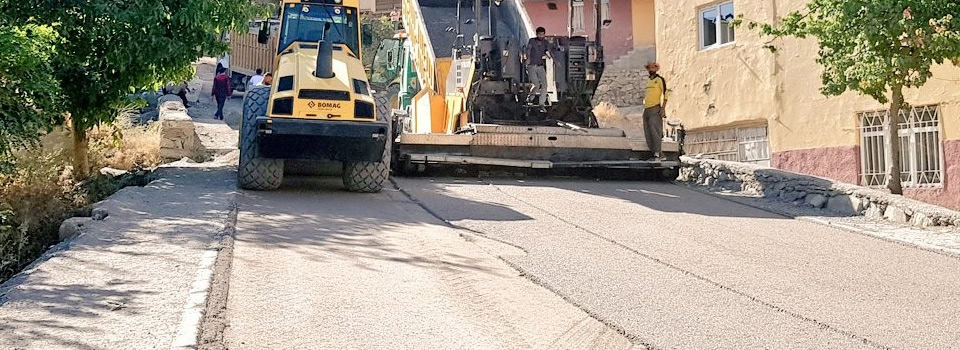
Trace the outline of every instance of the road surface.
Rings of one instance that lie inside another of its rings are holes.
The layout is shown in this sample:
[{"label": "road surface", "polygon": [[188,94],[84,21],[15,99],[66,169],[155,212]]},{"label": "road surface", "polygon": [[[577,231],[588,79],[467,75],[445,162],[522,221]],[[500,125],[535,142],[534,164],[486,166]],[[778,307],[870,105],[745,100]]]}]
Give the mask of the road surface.
[{"label": "road surface", "polygon": [[241,197],[227,303],[227,326],[223,342],[227,349],[575,349],[643,349],[548,290],[537,286],[486,250],[516,249],[494,242],[470,242],[395,189],[370,195],[343,192],[338,179],[313,181],[288,181],[279,192],[247,192]]},{"label": "road surface", "polygon": [[[950,349],[960,345],[960,259],[803,221],[794,220],[666,183],[577,180],[468,180],[405,178],[395,180],[402,190],[367,196],[340,192],[335,182],[293,184],[276,193],[247,193],[241,204],[227,310],[229,327],[225,339],[231,349],[341,348],[352,349],[508,349],[581,348],[599,338],[622,347],[624,339],[611,336],[620,332],[638,348],[663,349]],[[446,227],[437,216],[455,227]]]}]

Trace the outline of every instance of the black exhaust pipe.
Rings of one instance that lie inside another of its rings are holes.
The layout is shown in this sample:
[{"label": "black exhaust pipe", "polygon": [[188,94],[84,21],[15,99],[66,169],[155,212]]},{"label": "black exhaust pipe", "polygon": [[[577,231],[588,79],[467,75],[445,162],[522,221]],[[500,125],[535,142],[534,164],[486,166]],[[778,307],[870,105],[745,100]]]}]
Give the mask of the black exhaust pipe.
[{"label": "black exhaust pipe", "polygon": [[316,66],[315,76],[319,78],[327,79],[335,77],[332,69],[333,53],[333,45],[331,41],[325,40],[326,32],[330,27],[330,23],[326,22],[324,27],[323,34],[323,39],[320,40],[318,44],[318,50]]}]

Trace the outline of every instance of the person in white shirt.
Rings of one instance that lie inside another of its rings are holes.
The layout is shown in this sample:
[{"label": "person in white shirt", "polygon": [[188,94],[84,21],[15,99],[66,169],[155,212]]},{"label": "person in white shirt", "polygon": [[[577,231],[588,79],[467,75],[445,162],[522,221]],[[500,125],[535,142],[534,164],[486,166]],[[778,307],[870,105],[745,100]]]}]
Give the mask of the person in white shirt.
[{"label": "person in white shirt", "polygon": [[257,69],[256,71],[256,75],[250,78],[248,82],[248,87],[250,87],[262,85],[264,77],[263,78],[263,73],[262,69]]}]

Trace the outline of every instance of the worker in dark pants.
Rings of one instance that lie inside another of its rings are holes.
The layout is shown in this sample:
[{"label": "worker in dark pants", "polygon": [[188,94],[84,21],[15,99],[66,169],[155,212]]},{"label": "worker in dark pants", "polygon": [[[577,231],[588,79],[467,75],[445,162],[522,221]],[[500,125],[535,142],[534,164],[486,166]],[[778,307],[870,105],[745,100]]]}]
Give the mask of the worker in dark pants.
[{"label": "worker in dark pants", "polygon": [[667,101],[667,85],[664,78],[658,74],[660,66],[655,62],[650,62],[645,66],[649,74],[644,101],[643,124],[645,139],[649,149],[653,154],[653,158],[649,161],[659,161],[663,160],[661,151],[662,149],[662,140],[664,135],[663,126],[663,121],[666,117],[665,109]]},{"label": "worker in dark pants", "polygon": [[232,95],[233,91],[230,80],[226,73],[226,70],[221,68],[213,82],[212,95],[215,99],[217,103],[217,111],[215,115],[215,119],[222,120],[224,119],[223,110],[226,100]]},{"label": "worker in dark pants", "polygon": [[536,29],[536,37],[529,40],[526,49],[524,58],[529,80],[533,84],[533,88],[527,102],[532,103],[535,96],[539,97],[538,105],[543,114],[547,99],[547,88],[546,61],[550,54],[549,43],[545,38],[545,28],[540,27]]}]

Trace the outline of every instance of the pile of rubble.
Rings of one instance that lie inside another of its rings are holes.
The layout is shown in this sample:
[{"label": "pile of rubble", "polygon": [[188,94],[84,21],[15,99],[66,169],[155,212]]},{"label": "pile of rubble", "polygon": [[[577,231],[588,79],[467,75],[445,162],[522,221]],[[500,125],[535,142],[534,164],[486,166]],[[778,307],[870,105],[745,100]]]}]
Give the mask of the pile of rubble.
[{"label": "pile of rubble", "polygon": [[711,189],[733,191],[748,195],[815,208],[847,216],[863,216],[874,219],[879,219],[921,227],[946,226],[960,226],[960,213],[948,209],[877,190],[854,185],[834,182],[826,179],[749,164],[711,160],[684,158],[679,180],[707,187]]}]

